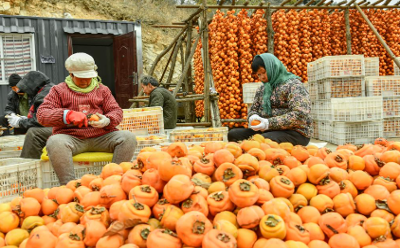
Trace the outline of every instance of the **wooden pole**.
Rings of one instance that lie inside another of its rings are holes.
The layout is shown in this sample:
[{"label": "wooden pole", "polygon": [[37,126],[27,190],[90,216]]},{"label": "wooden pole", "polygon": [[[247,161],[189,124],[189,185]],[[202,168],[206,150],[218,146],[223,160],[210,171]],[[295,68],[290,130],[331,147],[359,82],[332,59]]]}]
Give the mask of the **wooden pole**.
[{"label": "wooden pole", "polygon": [[344,14],[345,18],[345,22],[346,36],[347,54],[350,55],[352,54],[351,43],[351,34],[350,30],[349,13],[349,9],[346,9]]},{"label": "wooden pole", "polygon": [[169,88],[168,85],[169,84],[171,83],[175,69],[177,57],[179,51],[182,44],[183,36],[180,36],[180,37],[177,42],[177,43],[173,52],[173,56],[172,58],[170,71],[166,82],[165,85],[167,85],[167,89]]},{"label": "wooden pole", "polygon": [[161,77],[159,81],[161,84],[162,82],[162,81],[169,65],[169,63],[170,63],[173,56],[173,52],[175,49],[177,43],[175,43],[172,51],[167,62],[166,66],[165,66]]},{"label": "wooden pole", "polygon": [[380,3],[384,1],[385,0],[379,0],[375,2],[371,5],[374,6],[375,6]]},{"label": "wooden pole", "polygon": [[208,127],[212,126],[212,123],[210,122],[199,122],[201,123],[196,122],[194,123],[178,123],[175,125],[180,126],[203,126]]},{"label": "wooden pole", "polygon": [[390,48],[382,38],[376,29],[365,14],[360,7],[356,4],[355,5],[355,6],[363,18],[367,23],[370,28],[378,39],[379,41],[385,49],[386,51],[389,55],[394,61],[396,65],[400,68],[400,62],[393,53]]},{"label": "wooden pole", "polygon": [[[188,59],[190,54],[190,52],[192,45],[192,28],[193,24],[191,21],[189,24],[189,29],[190,31],[188,33],[186,46],[185,61],[190,64],[189,67],[185,80],[186,80],[186,84],[188,88],[188,93],[193,93],[192,72],[191,67],[191,63],[192,61]],[[185,122],[195,122],[195,102],[189,102],[187,105],[187,110],[185,114]]]},{"label": "wooden pole", "polygon": [[267,40],[268,51],[269,53],[274,54],[274,31],[272,25],[272,21],[271,14],[272,16],[270,5],[270,4],[268,1],[267,8],[266,16],[267,22],[267,28],[268,42]]},{"label": "wooden pole", "polygon": [[[348,7],[344,6],[295,6],[289,5],[291,6],[271,6],[271,9],[277,10],[282,9],[334,9],[339,9],[344,10]],[[211,5],[206,8],[211,9],[217,9],[221,8],[226,9],[232,8],[233,9],[266,9],[266,6],[249,6],[239,5],[222,7],[220,6]],[[400,6],[394,5],[381,5],[377,6],[373,6],[375,7],[367,6],[362,6],[359,8],[364,9],[368,9],[372,8],[379,9],[383,9],[400,8]],[[199,6],[189,5],[177,5],[176,8],[196,8]],[[351,9],[355,9],[354,5],[349,7]]]},{"label": "wooden pole", "polygon": [[[190,63],[186,63],[185,66],[184,71],[182,71],[182,74],[173,92],[174,97],[176,97],[177,93],[181,86],[187,72],[190,66]],[[199,40],[200,39],[200,35],[197,35],[196,40],[193,46],[187,61],[191,61],[195,52],[196,47]]]},{"label": "wooden pole", "polygon": [[210,84],[210,79],[208,75],[209,71],[209,65],[208,61],[209,57],[208,40],[208,32],[207,15],[207,11],[206,13],[207,7],[206,0],[203,0],[203,6],[202,4],[203,12],[201,18],[201,31],[200,33],[202,37],[202,49],[203,53],[202,53],[204,73],[204,92],[205,96],[204,105],[204,113],[205,121],[208,122],[210,121],[210,88],[209,90]]},{"label": "wooden pole", "polygon": [[174,39],[166,49],[165,49],[159,54],[158,55],[153,63],[153,64],[149,71],[149,75],[151,75],[152,76],[154,72],[156,66],[160,60],[174,45],[184,32],[187,30],[188,26],[187,24]]}]

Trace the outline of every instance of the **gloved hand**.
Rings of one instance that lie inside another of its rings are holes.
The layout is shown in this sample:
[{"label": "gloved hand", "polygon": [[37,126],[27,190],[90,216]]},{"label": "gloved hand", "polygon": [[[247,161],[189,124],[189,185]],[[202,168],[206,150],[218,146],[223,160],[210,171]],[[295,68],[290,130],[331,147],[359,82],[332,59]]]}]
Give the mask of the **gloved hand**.
[{"label": "gloved hand", "polygon": [[13,127],[14,128],[19,128],[19,123],[21,119],[21,117],[14,114],[14,113],[8,116],[5,117],[8,119],[9,126]]},{"label": "gloved hand", "polygon": [[259,120],[261,123],[255,126],[251,126],[251,128],[255,131],[264,131],[268,130],[269,124],[269,123],[268,119],[264,118],[260,118],[262,117],[258,118],[255,120]]},{"label": "gloved hand", "polygon": [[103,128],[109,125],[110,123],[110,119],[104,115],[97,113],[96,114],[99,118],[99,120],[97,121],[90,121],[89,123],[92,127],[99,128]]},{"label": "gloved hand", "polygon": [[88,120],[85,114],[81,112],[77,112],[75,111],[69,110],[66,116],[66,120],[68,124],[72,123],[80,128],[83,126],[88,127]]},{"label": "gloved hand", "polygon": [[20,116],[22,120],[23,119],[28,119],[28,117],[26,116]]},{"label": "gloved hand", "polygon": [[259,120],[260,122],[262,118],[258,115],[256,114],[255,114],[251,116],[250,115],[249,122],[250,123],[254,120]]}]

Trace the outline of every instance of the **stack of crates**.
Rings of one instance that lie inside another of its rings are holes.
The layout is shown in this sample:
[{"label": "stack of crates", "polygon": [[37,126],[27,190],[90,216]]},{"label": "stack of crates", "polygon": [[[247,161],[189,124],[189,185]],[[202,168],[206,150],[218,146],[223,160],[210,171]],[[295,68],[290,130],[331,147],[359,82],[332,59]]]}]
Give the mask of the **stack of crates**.
[{"label": "stack of crates", "polygon": [[360,144],[373,142],[375,138],[382,136],[382,129],[383,103],[382,96],[373,96],[369,97],[366,95],[365,76],[379,76],[379,58],[366,58],[362,55],[345,55],[343,56],[332,56],[324,57],[308,64],[308,87],[312,109],[312,116],[314,120],[314,138],[330,142],[338,145],[342,145],[347,143]]},{"label": "stack of crates", "polygon": [[366,77],[366,91],[367,95],[372,97],[381,96],[383,99],[383,137],[387,138],[391,138],[400,137],[400,76],[379,76],[375,77]]},{"label": "stack of crates", "polygon": [[120,123],[119,128],[121,130],[127,130],[136,134],[137,138],[137,146],[134,154],[133,161],[142,149],[148,147],[152,147],[158,145],[167,141],[167,136],[165,133],[164,126],[163,111],[162,107],[145,107],[145,108],[123,109],[123,121]]}]

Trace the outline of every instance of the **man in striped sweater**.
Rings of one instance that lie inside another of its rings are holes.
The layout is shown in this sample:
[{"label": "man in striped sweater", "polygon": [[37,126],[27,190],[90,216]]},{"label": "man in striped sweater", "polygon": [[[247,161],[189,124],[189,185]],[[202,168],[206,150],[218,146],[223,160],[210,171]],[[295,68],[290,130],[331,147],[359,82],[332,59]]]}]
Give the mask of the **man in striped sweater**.
[{"label": "man in striped sweater", "polygon": [[[112,162],[117,163],[131,161],[136,147],[136,138],[133,133],[126,131],[120,131],[115,127],[122,121],[123,113],[108,87],[104,86],[101,82],[96,71],[97,67],[93,58],[89,55],[85,53],[77,53],[72,55],[66,60],[65,65],[70,74],[63,83],[58,84],[52,88],[37,112],[37,118],[40,124],[49,127],[53,127],[53,135],[47,140],[47,151],[51,162],[62,186],[75,179],[72,156],[85,152],[113,152],[114,154]],[[97,121],[88,121],[87,114],[96,114],[101,118]]]}]

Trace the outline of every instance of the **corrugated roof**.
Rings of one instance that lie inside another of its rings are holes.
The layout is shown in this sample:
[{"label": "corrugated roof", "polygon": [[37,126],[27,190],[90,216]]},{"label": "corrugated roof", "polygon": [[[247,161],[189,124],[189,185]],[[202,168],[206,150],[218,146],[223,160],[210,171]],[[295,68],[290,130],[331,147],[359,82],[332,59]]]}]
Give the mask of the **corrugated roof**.
[{"label": "corrugated roof", "polygon": [[120,23],[105,22],[99,21],[92,21],[84,20],[86,21],[78,20],[63,20],[63,28],[64,32],[72,34],[74,33],[87,34],[105,34],[119,35],[124,34]]},{"label": "corrugated roof", "polygon": [[30,19],[23,19],[14,17],[10,18],[5,18],[8,16],[1,16],[0,14],[0,32],[5,33],[33,33],[36,31],[35,30]]}]

